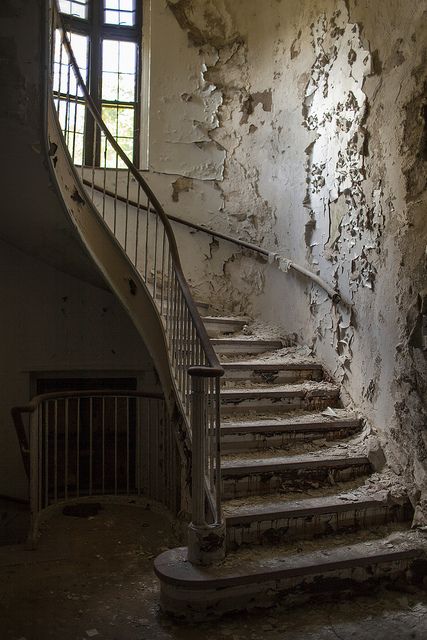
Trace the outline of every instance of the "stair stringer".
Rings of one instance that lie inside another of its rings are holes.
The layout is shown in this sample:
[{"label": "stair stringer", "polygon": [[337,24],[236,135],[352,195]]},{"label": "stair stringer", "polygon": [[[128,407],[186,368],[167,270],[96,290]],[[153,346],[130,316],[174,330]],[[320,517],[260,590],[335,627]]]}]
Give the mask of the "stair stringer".
[{"label": "stair stringer", "polygon": [[162,320],[150,293],[135,267],[86,194],[76,170],[71,161],[58,121],[52,100],[48,99],[47,131],[49,154],[49,162],[52,176],[77,234],[85,249],[132,321],[145,344],[156,368],[170,414],[178,407],[184,416],[170,365],[167,342]]}]

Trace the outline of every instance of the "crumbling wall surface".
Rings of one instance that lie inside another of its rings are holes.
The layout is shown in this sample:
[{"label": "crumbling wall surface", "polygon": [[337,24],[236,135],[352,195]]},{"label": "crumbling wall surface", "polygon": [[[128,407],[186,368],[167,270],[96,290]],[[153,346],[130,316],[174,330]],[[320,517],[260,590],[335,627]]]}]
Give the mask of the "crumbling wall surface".
[{"label": "crumbling wall surface", "polygon": [[[423,503],[427,483],[426,390],[426,361],[421,328],[425,295],[427,231],[425,221],[426,193],[425,113],[427,41],[425,27],[427,3],[346,2],[305,2],[286,41],[282,60],[292,102],[288,108],[299,109],[301,123],[284,128],[297,164],[288,157],[287,169],[296,189],[297,208],[284,211],[277,225],[280,248],[290,253],[292,258],[316,272],[339,289],[350,305],[334,305],[314,286],[308,298],[298,295],[299,317],[306,320],[302,339],[310,341],[317,354],[345,388],[357,406],[376,428],[390,463],[406,477],[414,502]],[[304,142],[304,165],[299,162],[300,142]],[[268,308],[269,292],[261,298],[263,309]],[[298,185],[299,175],[305,177],[304,191]],[[286,323],[286,308],[281,311],[282,322]],[[303,304],[311,310],[306,318]],[[301,250],[301,237],[306,246]]]},{"label": "crumbling wall surface", "polygon": [[[423,329],[426,312],[426,209],[427,71],[426,0],[416,2],[355,0],[170,0],[162,6],[173,34],[177,29],[187,65],[182,73],[191,83],[174,82],[166,100],[179,102],[179,125],[170,135],[171,146],[182,144],[189,154],[203,146],[213,155],[209,168],[181,169],[177,163],[153,163],[158,175],[172,171],[176,174],[163,192],[164,202],[183,213],[194,192],[199,194],[203,223],[263,245],[311,269],[340,290],[347,304],[332,304],[324,292],[299,277],[258,262],[223,243],[205,243],[203,267],[187,265],[200,291],[207,291],[222,305],[236,310],[243,292],[246,310],[283,325],[287,333],[295,332],[310,345],[376,429],[391,464],[407,479],[414,502],[426,500],[427,443],[426,420],[427,376]],[[191,121],[192,108],[204,111]]]},{"label": "crumbling wall surface", "polygon": [[[316,351],[378,431],[389,460],[407,479],[415,502],[423,502],[427,485],[427,437],[426,430],[427,368],[421,327],[425,294],[427,229],[425,221],[426,193],[425,111],[426,107],[427,3],[350,2],[317,3],[320,9],[307,26],[301,25],[301,37],[307,36],[299,54],[307,54],[307,82],[301,107],[304,128],[313,136],[305,149],[306,192],[299,213],[305,223],[306,262],[327,281],[337,286],[351,306],[333,305],[317,290],[311,291],[309,329],[308,334]],[[301,224],[293,218],[291,234],[302,233]],[[304,258],[301,253],[294,258],[300,263]]]},{"label": "crumbling wall surface", "polygon": [[[275,202],[269,202],[267,190],[260,190],[259,185],[270,183],[267,164],[271,114],[273,109],[271,89],[252,82],[249,76],[248,41],[238,19],[245,15],[246,5],[243,1],[211,0],[196,3],[191,0],[165,0],[152,5],[151,20],[152,44],[150,130],[150,148],[149,171],[144,175],[160,198],[166,210],[171,213],[243,239],[274,245]],[[245,254],[234,245],[218,241],[198,233],[191,236],[175,225],[187,276],[195,291],[202,297],[217,300],[218,307],[239,313],[251,312],[254,292],[260,293],[264,288],[263,263]],[[257,147],[265,159],[260,163],[259,153],[253,153]]]}]

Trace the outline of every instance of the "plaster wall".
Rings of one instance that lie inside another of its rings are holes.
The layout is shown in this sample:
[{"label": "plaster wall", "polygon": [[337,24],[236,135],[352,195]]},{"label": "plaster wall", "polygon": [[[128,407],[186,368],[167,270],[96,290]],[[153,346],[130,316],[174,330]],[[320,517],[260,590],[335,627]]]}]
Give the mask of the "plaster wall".
[{"label": "plaster wall", "polygon": [[0,260],[2,312],[0,319],[0,494],[23,498],[27,497],[26,480],[10,413],[11,407],[25,405],[33,395],[32,380],[41,376],[58,377],[137,377],[139,389],[152,390],[158,383],[151,359],[133,325],[112,294],[52,268],[0,241]]},{"label": "plaster wall", "polygon": [[339,289],[348,304],[333,305],[322,291],[299,277],[262,263],[226,244],[179,229],[178,237],[189,279],[198,293],[216,301],[219,308],[252,313],[279,325],[310,345],[378,432],[389,461],[408,481],[414,501],[425,499],[427,459],[426,408],[426,362],[420,326],[425,305],[426,259],[426,115],[427,1],[346,0],[267,0],[261,3],[250,0],[160,0],[152,5],[152,77],[150,123],[150,170],[146,176],[170,212],[257,243],[308,268]]}]

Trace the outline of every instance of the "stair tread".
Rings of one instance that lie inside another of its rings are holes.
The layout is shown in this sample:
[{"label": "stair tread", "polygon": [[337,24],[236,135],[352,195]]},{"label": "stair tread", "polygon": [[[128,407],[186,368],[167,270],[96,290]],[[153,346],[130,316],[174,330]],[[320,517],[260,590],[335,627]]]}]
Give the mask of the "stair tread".
[{"label": "stair tread", "polygon": [[210,316],[204,316],[203,320],[206,321],[210,321],[228,323],[245,324],[250,321],[249,320],[248,318],[236,316],[214,316],[208,315]]},{"label": "stair tread", "polygon": [[271,547],[251,548],[242,552],[231,553],[222,563],[215,566],[203,567],[194,565],[187,561],[187,547],[181,547],[167,551],[157,557],[154,564],[157,576],[167,583],[189,588],[193,587],[211,589],[247,584],[255,581],[261,582],[301,576],[318,575],[342,569],[368,566],[373,563],[382,563],[422,557],[425,553],[417,537],[406,534],[396,537],[389,537],[373,540],[367,545],[366,541],[332,547],[326,547],[304,553],[289,553],[289,547],[278,545]]},{"label": "stair tread", "polygon": [[223,471],[234,472],[254,470],[260,474],[270,469],[300,467],[322,467],[326,466],[337,467],[344,467],[350,464],[355,465],[370,465],[368,458],[363,455],[344,455],[328,450],[327,454],[321,455],[317,453],[297,455],[281,455],[264,457],[260,457],[258,452],[256,457],[248,454],[252,452],[241,454],[236,454],[228,459],[222,460],[221,467]]},{"label": "stair tread", "polygon": [[223,344],[235,345],[239,344],[246,345],[260,345],[267,346],[275,348],[281,348],[283,343],[279,340],[272,340],[246,337],[234,337],[230,337],[218,338],[211,338],[212,345],[219,344],[225,345]]},{"label": "stair tread", "polygon": [[[165,300],[166,298],[166,293],[163,297],[162,295],[162,291],[163,287],[162,287],[161,283],[157,282],[156,287],[156,298],[161,298],[162,296]],[[210,307],[210,304],[205,302],[194,299],[196,306],[207,309]],[[154,283],[151,281],[149,283],[152,287]]]},{"label": "stair tread", "polygon": [[284,429],[288,430],[320,427],[325,429],[343,424],[358,427],[361,421],[355,413],[342,408],[333,409],[337,416],[326,416],[319,412],[315,413],[299,411],[291,412],[285,415],[281,414],[269,416],[264,418],[237,420],[234,418],[225,419],[221,421],[221,428],[224,432],[237,430],[246,431]]},{"label": "stair tread", "polygon": [[253,361],[249,360],[235,361],[227,361],[221,364],[225,370],[237,370],[244,369],[242,370],[276,371],[292,369],[311,369],[322,370],[322,365],[314,360],[307,359],[303,361],[296,361],[298,360],[291,361],[279,360],[275,361],[273,360],[263,361],[255,359]]},{"label": "stair tread", "polygon": [[272,384],[262,385],[253,384],[250,386],[239,386],[221,389],[221,398],[224,399],[238,397],[238,396],[249,397],[261,395],[266,396],[306,396],[323,394],[328,395],[332,394],[334,395],[339,394],[340,390],[339,386],[335,384],[323,381],[306,381],[286,384]]},{"label": "stair tread", "polygon": [[224,514],[227,520],[227,524],[232,524],[234,519],[239,521],[259,519],[272,519],[282,517],[302,516],[311,513],[323,513],[332,511],[343,511],[350,510],[356,507],[363,508],[370,506],[385,506],[390,504],[387,491],[382,491],[374,494],[360,493],[340,493],[332,495],[307,498],[299,500],[288,500],[283,496],[277,496],[272,500],[270,496],[265,496],[261,503],[258,499],[254,505],[248,504],[248,499],[240,500],[240,504],[224,504]]}]

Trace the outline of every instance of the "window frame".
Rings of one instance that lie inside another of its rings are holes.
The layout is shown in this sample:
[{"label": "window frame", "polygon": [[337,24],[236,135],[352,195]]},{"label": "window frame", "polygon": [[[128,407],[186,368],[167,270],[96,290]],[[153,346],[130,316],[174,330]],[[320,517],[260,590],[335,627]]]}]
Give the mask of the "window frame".
[{"label": "window frame", "polygon": [[[140,0],[135,0],[135,25],[119,25],[104,23],[104,0],[89,0],[87,19],[65,13],[61,13],[65,29],[68,32],[88,36],[88,90],[100,114],[102,114],[102,106],[112,104],[119,106],[120,102],[102,100],[102,42],[107,39],[136,43],[135,97],[135,101],[131,103],[122,102],[123,105],[134,104],[134,120],[133,153],[132,161],[139,169],[141,149],[141,84],[143,40],[142,36],[143,4]],[[93,116],[86,106],[85,115],[85,127],[83,147],[83,165],[101,167],[101,140]]]}]

